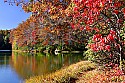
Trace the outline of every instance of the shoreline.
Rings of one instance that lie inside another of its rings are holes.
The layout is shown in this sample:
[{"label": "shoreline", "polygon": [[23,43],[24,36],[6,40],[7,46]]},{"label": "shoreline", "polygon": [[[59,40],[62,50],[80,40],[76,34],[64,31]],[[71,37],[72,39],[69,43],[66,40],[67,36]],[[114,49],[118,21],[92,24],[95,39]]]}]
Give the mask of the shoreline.
[{"label": "shoreline", "polygon": [[95,63],[88,61],[80,61],[82,62],[78,62],[62,69],[58,70],[55,72],[44,76],[42,75],[31,77],[30,78],[25,80],[26,83],[56,83],[69,82],[67,83],[72,82],[73,82],[77,80],[78,78],[77,79],[78,75],[82,72],[84,72],[96,69],[96,65],[97,66]]}]

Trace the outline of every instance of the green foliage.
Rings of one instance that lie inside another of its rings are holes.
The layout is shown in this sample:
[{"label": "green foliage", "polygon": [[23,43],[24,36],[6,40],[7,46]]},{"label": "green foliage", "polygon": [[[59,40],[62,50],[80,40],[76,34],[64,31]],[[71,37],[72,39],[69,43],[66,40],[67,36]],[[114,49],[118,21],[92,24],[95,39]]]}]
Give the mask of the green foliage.
[{"label": "green foliage", "polygon": [[8,42],[10,42],[9,39],[10,34],[10,30],[0,30],[0,50],[11,50],[12,48],[10,43]]},{"label": "green foliage", "polygon": [[[120,36],[123,41],[125,41],[125,27],[124,25],[121,29],[121,31]],[[125,22],[124,20],[124,24],[125,26]]]},{"label": "green foliage", "polygon": [[95,53],[90,49],[88,49],[88,50],[84,52],[85,58],[89,60],[90,61],[95,61],[95,59],[97,55],[95,55]]}]

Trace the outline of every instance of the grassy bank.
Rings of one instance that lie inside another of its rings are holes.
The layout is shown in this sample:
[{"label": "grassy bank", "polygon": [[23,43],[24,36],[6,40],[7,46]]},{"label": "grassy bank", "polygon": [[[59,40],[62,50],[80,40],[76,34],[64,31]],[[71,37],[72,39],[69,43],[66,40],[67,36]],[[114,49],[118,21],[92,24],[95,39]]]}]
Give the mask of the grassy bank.
[{"label": "grassy bank", "polygon": [[85,72],[96,68],[96,65],[93,63],[89,61],[82,61],[75,64],[71,65],[70,66],[57,71],[54,73],[48,74],[50,75],[42,76],[44,75],[39,76],[35,76],[30,78],[31,79],[26,79],[25,82],[28,83],[58,83],[65,82],[63,83],[68,82],[74,82],[77,78],[80,73],[85,71]]}]

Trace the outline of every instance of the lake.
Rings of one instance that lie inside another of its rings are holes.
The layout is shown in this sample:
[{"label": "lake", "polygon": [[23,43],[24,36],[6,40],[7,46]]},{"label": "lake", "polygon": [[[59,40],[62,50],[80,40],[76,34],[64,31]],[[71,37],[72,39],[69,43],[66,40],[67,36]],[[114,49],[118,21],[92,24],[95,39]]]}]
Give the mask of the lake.
[{"label": "lake", "polygon": [[9,52],[0,52],[0,83],[20,83],[24,82],[24,79],[27,79],[31,77],[31,76],[42,75],[48,74],[56,71],[57,70],[61,69],[61,68],[77,62],[83,60],[84,60],[84,58],[82,54],[62,54],[58,55],[48,54],[39,53],[37,54],[25,53],[11,52],[13,53]]}]

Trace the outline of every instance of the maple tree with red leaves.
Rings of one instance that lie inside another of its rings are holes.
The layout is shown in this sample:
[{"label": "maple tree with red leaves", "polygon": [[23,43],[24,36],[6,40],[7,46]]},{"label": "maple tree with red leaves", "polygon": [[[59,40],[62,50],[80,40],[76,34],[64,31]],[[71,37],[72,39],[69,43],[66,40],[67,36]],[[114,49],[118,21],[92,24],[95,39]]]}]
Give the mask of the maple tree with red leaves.
[{"label": "maple tree with red leaves", "polygon": [[[70,21],[71,27],[74,29],[79,29],[83,28],[83,30],[87,31],[91,33],[92,33],[93,37],[92,38],[93,42],[92,42],[87,46],[94,51],[99,53],[101,57],[102,53],[99,52],[102,51],[106,53],[105,55],[108,55],[113,54],[113,56],[119,56],[117,57],[121,60],[122,57],[124,57],[124,53],[123,48],[124,45],[122,44],[124,41],[123,37],[120,36],[124,22],[125,18],[125,4],[124,0],[72,0],[72,12],[69,12],[68,16],[70,16],[73,18]],[[95,28],[99,29],[97,30],[99,31],[95,31],[94,27]]]}]

